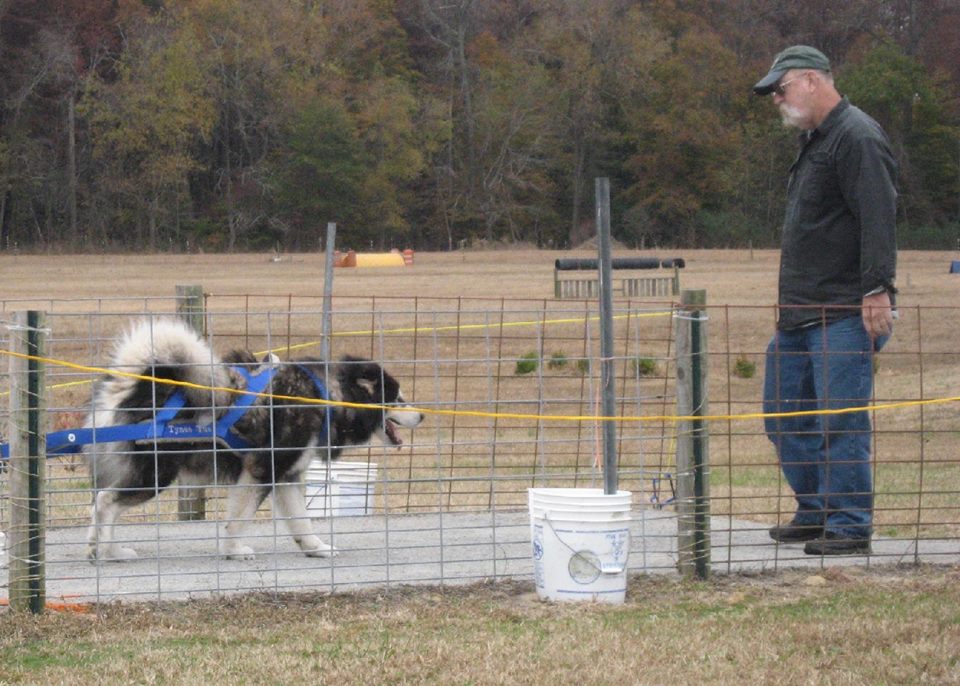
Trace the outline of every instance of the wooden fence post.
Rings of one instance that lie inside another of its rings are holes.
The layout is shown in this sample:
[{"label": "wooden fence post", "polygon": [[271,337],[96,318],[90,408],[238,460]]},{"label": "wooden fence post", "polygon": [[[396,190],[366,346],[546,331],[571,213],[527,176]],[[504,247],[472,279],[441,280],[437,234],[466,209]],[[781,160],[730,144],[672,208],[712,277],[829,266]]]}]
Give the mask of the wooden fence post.
[{"label": "wooden fence post", "polygon": [[[203,337],[205,330],[205,304],[202,286],[198,285],[176,285],[177,315],[199,334]],[[206,501],[205,488],[192,485],[188,482],[181,480],[178,486],[178,519],[182,521],[201,520],[205,519]]]},{"label": "wooden fence post", "polygon": [[15,312],[10,332],[11,357],[9,366],[11,391],[9,425],[10,471],[9,485],[10,501],[9,592],[10,607],[16,610],[41,613],[45,605],[45,491],[46,431],[45,372],[43,359],[46,355],[45,315],[38,311]]},{"label": "wooden fence post", "polygon": [[708,414],[707,371],[708,367],[707,342],[706,290],[688,290],[681,293],[681,306],[675,318],[675,332],[677,363],[677,415],[692,418],[678,422],[677,455],[678,565],[681,575],[707,579],[710,571],[710,518],[708,429],[706,422],[698,418]]},{"label": "wooden fence post", "polygon": [[204,336],[205,328],[205,304],[202,286],[198,285],[176,285],[177,315],[199,334]]}]

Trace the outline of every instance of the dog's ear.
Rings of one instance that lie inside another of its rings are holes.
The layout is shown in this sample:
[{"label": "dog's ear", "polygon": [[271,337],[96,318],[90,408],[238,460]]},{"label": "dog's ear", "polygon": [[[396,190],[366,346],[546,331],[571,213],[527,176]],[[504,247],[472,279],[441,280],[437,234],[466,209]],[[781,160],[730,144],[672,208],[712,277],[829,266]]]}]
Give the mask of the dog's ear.
[{"label": "dog's ear", "polygon": [[379,402],[381,379],[381,371],[379,365],[365,359],[347,355],[340,359],[344,365],[345,377],[350,383],[364,392],[373,400]]},{"label": "dog's ear", "polygon": [[374,397],[376,392],[376,381],[367,376],[361,376],[356,379],[356,384],[372,397]]},{"label": "dog's ear", "polygon": [[378,403],[383,401],[383,388],[384,372],[378,364],[367,360],[364,364],[360,365],[358,372],[357,383],[361,387],[369,394],[373,401]]}]

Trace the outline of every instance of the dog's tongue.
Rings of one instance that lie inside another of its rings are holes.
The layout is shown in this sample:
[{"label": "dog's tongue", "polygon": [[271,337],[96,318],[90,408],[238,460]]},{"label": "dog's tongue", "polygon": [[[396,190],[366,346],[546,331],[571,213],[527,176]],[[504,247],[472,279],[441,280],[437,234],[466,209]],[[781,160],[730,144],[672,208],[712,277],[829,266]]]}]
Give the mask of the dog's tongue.
[{"label": "dog's tongue", "polygon": [[385,433],[390,441],[395,446],[400,447],[403,442],[396,431],[396,426],[391,420],[385,420],[384,425]]}]

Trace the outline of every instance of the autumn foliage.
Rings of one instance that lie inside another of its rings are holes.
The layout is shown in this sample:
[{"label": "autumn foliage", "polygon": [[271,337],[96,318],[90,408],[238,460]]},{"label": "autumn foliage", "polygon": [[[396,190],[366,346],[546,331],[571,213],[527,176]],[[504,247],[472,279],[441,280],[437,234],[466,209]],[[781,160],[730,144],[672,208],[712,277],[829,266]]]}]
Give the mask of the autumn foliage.
[{"label": "autumn foliage", "polygon": [[840,89],[887,128],[901,166],[901,246],[953,248],[960,220],[960,6],[953,0],[812,0],[802,3],[779,0],[54,0],[0,0],[0,250],[310,250],[322,247],[326,222],[337,222],[339,245],[359,249],[452,249],[467,243],[506,241],[556,247],[575,245],[593,234],[593,178],[611,178],[614,235],[629,246],[715,246],[776,245],[787,170],[795,153],[794,134],[781,126],[771,103],[748,92],[781,47],[800,42],[819,45],[833,60]]}]

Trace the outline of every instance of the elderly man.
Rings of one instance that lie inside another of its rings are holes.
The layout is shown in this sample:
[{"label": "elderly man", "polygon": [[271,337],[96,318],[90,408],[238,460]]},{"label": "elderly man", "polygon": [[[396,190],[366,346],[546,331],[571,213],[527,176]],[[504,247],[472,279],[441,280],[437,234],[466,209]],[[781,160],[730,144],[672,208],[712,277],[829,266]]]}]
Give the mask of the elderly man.
[{"label": "elderly man", "polygon": [[805,416],[767,416],[764,430],[775,446],[784,475],[797,500],[794,518],[769,530],[772,538],[781,543],[806,542],[804,552],[813,555],[870,554],[873,510],[870,419],[868,411],[832,413],[828,411],[867,406],[872,397],[873,354],[880,350],[893,330],[896,250],[895,236],[897,167],[882,127],[836,90],[828,57],[810,46],[792,46],[777,55],[768,73],[752,89],[758,95],[770,95],[785,124],[800,129],[800,150],[789,174],[780,266],[777,327],[767,350],[764,390],[764,410],[768,415],[814,410],[827,412]]}]

